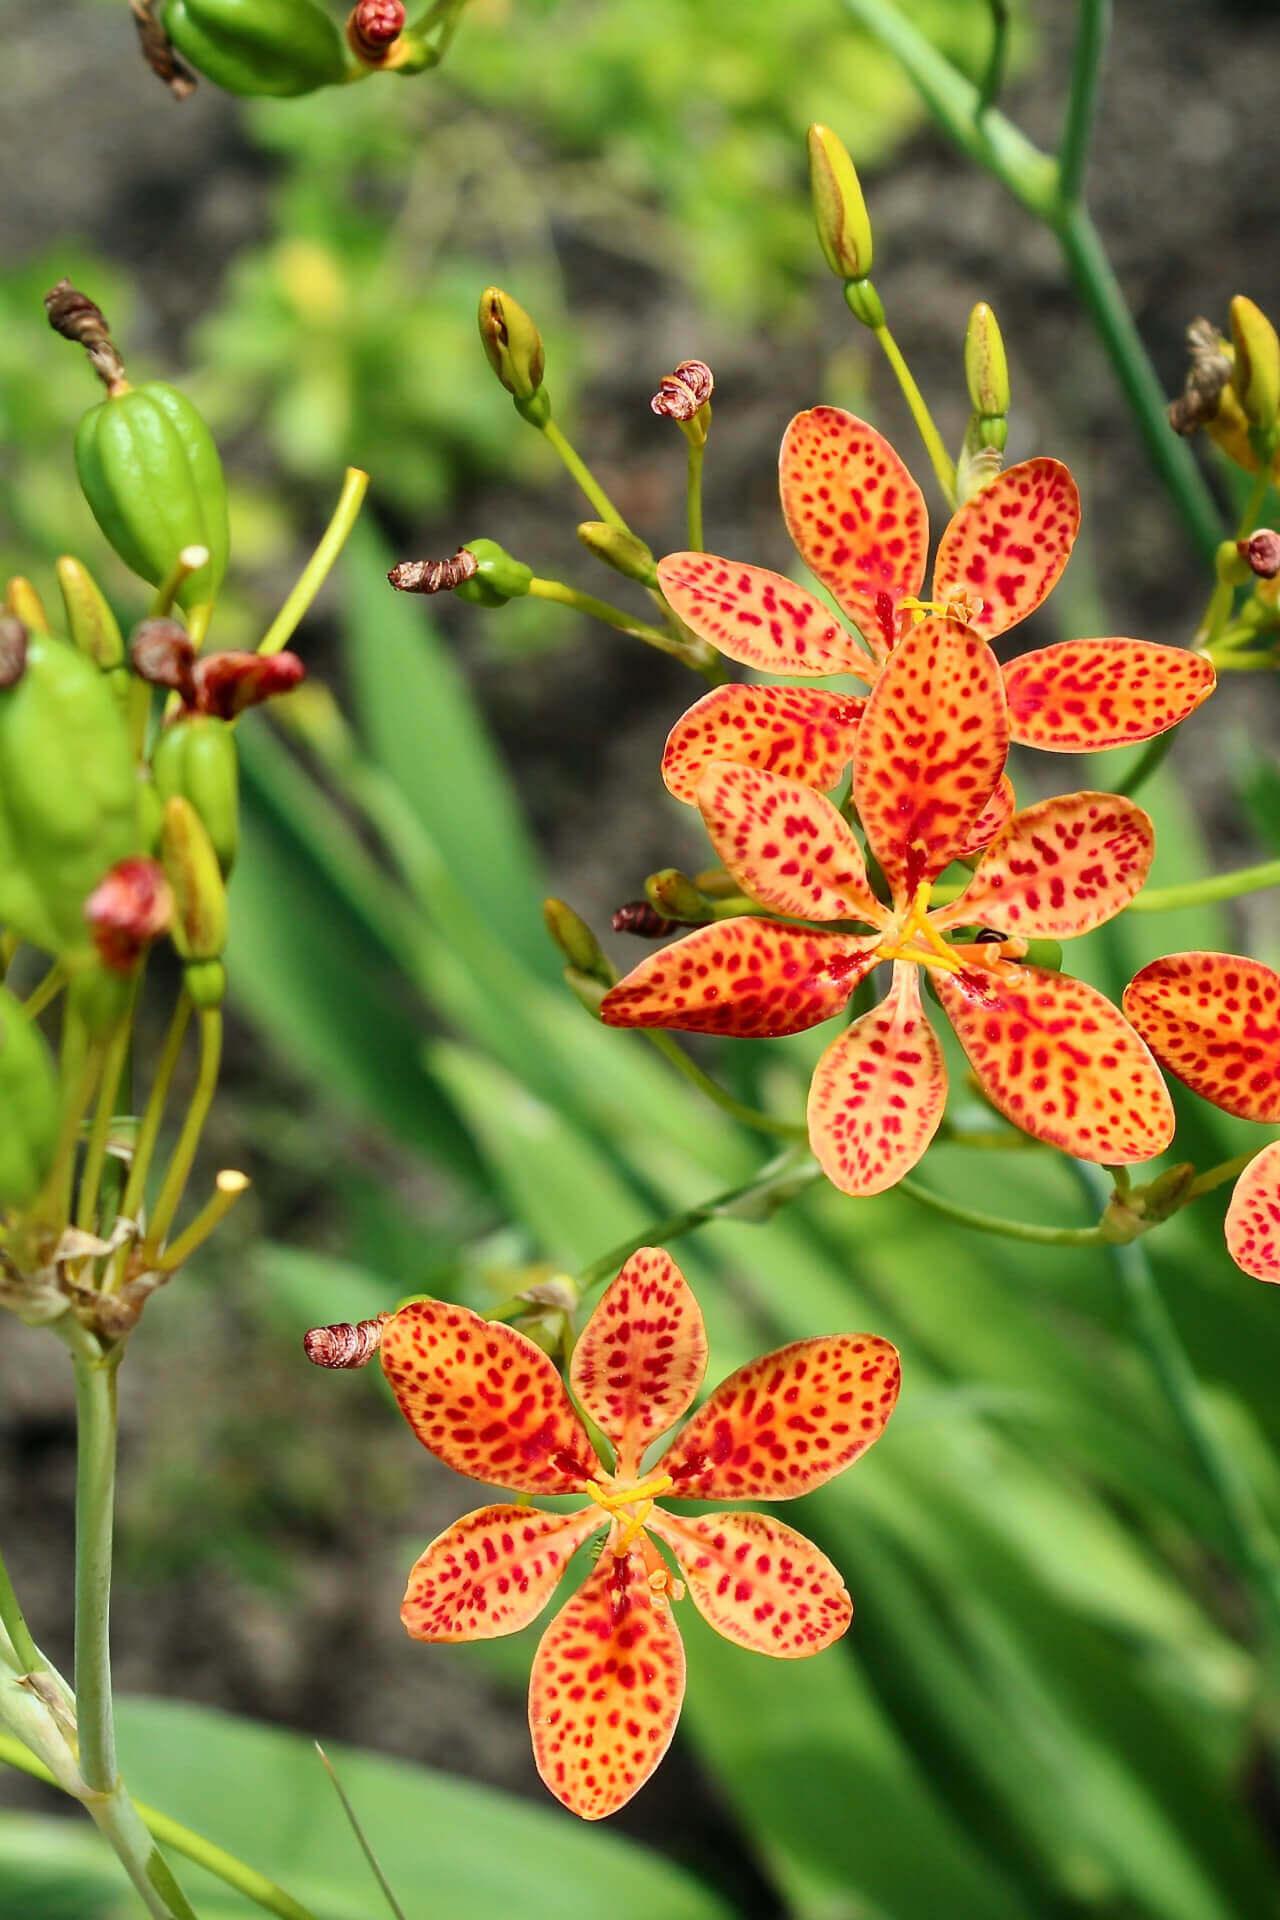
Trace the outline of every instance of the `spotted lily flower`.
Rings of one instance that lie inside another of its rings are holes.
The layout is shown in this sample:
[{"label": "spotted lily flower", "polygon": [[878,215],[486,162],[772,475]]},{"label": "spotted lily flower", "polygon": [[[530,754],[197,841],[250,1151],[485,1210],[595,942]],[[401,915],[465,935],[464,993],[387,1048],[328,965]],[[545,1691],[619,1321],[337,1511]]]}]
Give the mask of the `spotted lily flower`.
[{"label": "spotted lily flower", "polygon": [[[1280,1123],[1280,974],[1252,959],[1230,954],[1190,951],[1159,958],[1141,970],[1126,989],[1123,1002],[1127,1014],[1165,1068],[1213,1105],[1236,1117],[1273,1125]],[[1226,1242],[1232,1258],[1244,1272],[1263,1281],[1280,1282],[1280,1140],[1263,1148],[1238,1177],[1226,1217]]]},{"label": "spotted lily flower", "polygon": [[[800,556],[857,627],[854,635],[815,596],[776,573],[703,553],[677,552],[660,561],[661,589],[683,622],[725,656],[772,675],[850,675],[872,685],[905,630],[928,611],[944,614],[992,641],[1032,614],[1056,584],[1071,553],[1080,522],[1079,495],[1067,467],[1042,456],[1011,466],[960,506],[944,530],[936,553],[929,601],[922,601],[930,530],[924,498],[896,452],[876,429],[843,410],[821,406],[795,416],[784,437],[779,461],[783,514]],[[1213,665],[1201,654],[1128,637],[1069,640],[1024,654],[1003,669],[1012,740],[1049,751],[1092,751],[1150,739],[1184,720],[1216,686]],[[743,760],[827,790],[842,774],[864,699],[814,688],[733,685],[712,690],[676,724],[664,758],[664,779],[675,797],[692,802],[702,769],[713,759]]]},{"label": "spotted lily flower", "polygon": [[[680,1517],[656,1505],[662,1494],[691,1501],[790,1500],[847,1469],[880,1435],[897,1399],[900,1365],[893,1345],[873,1335],[845,1334],[798,1341],[748,1364],[722,1383],[655,1462],[644,1464],[651,1445],[687,1412],[705,1372],[707,1345],[702,1316],[684,1277],[664,1250],[649,1247],[634,1254],[602,1297],[575,1346],[568,1378],[582,1411],[610,1443],[612,1466],[599,1457],[553,1363],[525,1334],[443,1301],[416,1301],[391,1317],[382,1334],[382,1364],[401,1409],[423,1445],[459,1473],[521,1494],[578,1495],[587,1503],[565,1514],[512,1503],[470,1512],[429,1545],[411,1572],[401,1616],[410,1635],[426,1642],[456,1642],[502,1636],[529,1625],[549,1602],[573,1553],[602,1529],[608,1534],[594,1570],[552,1620],[535,1653],[528,1706],[535,1760],[544,1784],[572,1812],[593,1821],[619,1810],[656,1770],[674,1735],[685,1687],[684,1651],[672,1608],[685,1592],[714,1629],[743,1647],[784,1659],[815,1655],[845,1632],[852,1610],[839,1572],[814,1545],[768,1514],[751,1511]],[[666,1543],[683,1576],[675,1578],[652,1536]]]},{"label": "spotted lily flower", "polygon": [[[890,654],[869,698],[854,740],[852,800],[891,895],[887,904],[872,889],[858,838],[838,808],[808,785],[750,765],[714,760],[701,776],[696,799],[720,858],[748,897],[779,919],[740,917],[705,926],[644,960],[603,998],[605,1023],[762,1037],[794,1033],[833,1017],[879,961],[893,962],[892,988],[882,1004],[854,1021],[824,1052],[807,1103],[811,1146],[829,1179],[847,1194],[873,1194],[897,1182],[923,1155],[943,1116],[947,1081],[941,1048],[923,1012],[919,979],[926,973],[989,1100],[1021,1129],[1082,1159],[1106,1163],[1147,1160],[1167,1147],[1175,1123],[1167,1090],[1144,1043],[1106,998],[1082,982],[1017,961],[1029,939],[1061,939],[1085,933],[1120,912],[1142,887],[1155,849],[1152,823],[1142,808],[1123,798],[1085,791],[1047,800],[1009,817],[1010,791],[1003,777],[1009,730],[998,665],[984,639],[964,624],[933,616],[910,628]],[[986,849],[960,897],[931,908],[931,885],[952,861]],[[959,945],[947,936],[973,929]]]}]

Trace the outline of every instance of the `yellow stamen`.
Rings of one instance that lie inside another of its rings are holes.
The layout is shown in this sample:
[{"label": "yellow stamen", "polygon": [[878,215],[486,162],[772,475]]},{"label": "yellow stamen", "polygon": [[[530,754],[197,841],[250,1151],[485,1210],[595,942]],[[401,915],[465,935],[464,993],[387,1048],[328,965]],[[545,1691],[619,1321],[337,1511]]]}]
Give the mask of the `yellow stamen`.
[{"label": "yellow stamen", "polygon": [[594,1480],[588,1483],[587,1492],[592,1501],[612,1516],[625,1517],[621,1534],[613,1549],[620,1558],[628,1552],[636,1537],[642,1532],[657,1496],[669,1490],[675,1484],[670,1476],[659,1473],[633,1486],[603,1486]]}]

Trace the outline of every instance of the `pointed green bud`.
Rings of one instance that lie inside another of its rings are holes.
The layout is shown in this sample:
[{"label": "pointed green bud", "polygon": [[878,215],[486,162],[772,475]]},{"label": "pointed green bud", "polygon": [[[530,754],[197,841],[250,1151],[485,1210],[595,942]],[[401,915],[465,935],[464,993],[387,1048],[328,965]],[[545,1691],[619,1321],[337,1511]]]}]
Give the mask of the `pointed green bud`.
[{"label": "pointed green bud", "polygon": [[194,807],[184,796],[174,794],[165,803],[160,849],[161,861],[173,895],[172,940],[180,956],[188,962],[216,961],[220,956],[226,943],[228,918],[226,889],[217,855],[209,835]]},{"label": "pointed green bud", "polygon": [[845,301],[851,312],[859,322],[874,332],[885,325],[885,310],[877,292],[869,279],[847,281],[844,290]]},{"label": "pointed green bud", "polygon": [[1271,322],[1256,304],[1245,296],[1235,296],[1230,305],[1230,322],[1235,355],[1232,383],[1250,425],[1265,431],[1275,428],[1280,411],[1280,340]]},{"label": "pointed green bud", "polygon": [[496,542],[485,537],[467,542],[464,549],[473,556],[477,564],[473,580],[482,583],[505,600],[527,595],[533,575],[531,568],[514,558]]},{"label": "pointed green bud", "polygon": [[967,386],[975,420],[974,439],[978,448],[1003,449],[1007,435],[1007,415],[1011,403],[1007,361],[1002,337],[994,312],[986,302],[978,302],[971,311],[965,336],[964,361]]},{"label": "pointed green bud", "polygon": [[645,881],[645,893],[654,910],[666,918],[684,923],[705,924],[712,918],[707,900],[685,873],[673,868],[658,871]]},{"label": "pointed green bud", "polygon": [[582,975],[611,986],[617,978],[616,972],[604,954],[594,934],[578,914],[562,900],[552,896],[544,901],[543,914],[548,932],[571,968]]},{"label": "pointed green bud", "polygon": [[856,169],[843,143],[829,128],[817,123],[809,128],[808,137],[811,189],[818,238],[828,265],[843,280],[864,280],[871,270],[873,258],[872,231]]},{"label": "pointed green bud", "polygon": [[112,609],[93,577],[79,560],[71,556],[63,556],[56,561],[56,572],[64,606],[67,632],[75,645],[101,668],[108,671],[124,664],[125,655],[124,642]]},{"label": "pointed green bud", "polygon": [[481,295],[478,313],[479,331],[486,355],[498,379],[517,403],[533,401],[542,388],[545,359],[543,344],[538,328],[526,310],[512,297],[499,288],[489,286]]},{"label": "pointed green bud", "polygon": [[617,528],[604,521],[587,521],[577,526],[579,540],[595,557],[618,573],[651,588],[657,587],[657,574],[653,553],[644,541],[629,531]]}]

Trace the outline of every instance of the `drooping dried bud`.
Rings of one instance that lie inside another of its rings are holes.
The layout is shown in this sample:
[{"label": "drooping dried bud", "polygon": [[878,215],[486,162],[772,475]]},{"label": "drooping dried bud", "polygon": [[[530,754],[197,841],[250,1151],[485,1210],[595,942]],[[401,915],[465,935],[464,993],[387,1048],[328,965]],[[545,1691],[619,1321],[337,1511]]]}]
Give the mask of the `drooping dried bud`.
[{"label": "drooping dried bud", "polygon": [[311,1329],[304,1335],[303,1348],[307,1359],[314,1365],[329,1369],[358,1369],[367,1365],[379,1349],[384,1327],[393,1316],[388,1312],[357,1323],[340,1323]]},{"label": "drooping dried bud", "polygon": [[564,901],[550,896],[543,903],[544,920],[548,932],[570,966],[583,974],[612,986],[617,975],[603,952],[593,932],[583,919]]},{"label": "drooping dried bud", "polygon": [[709,366],[700,360],[686,360],[678,365],[673,372],[664,376],[649,403],[655,415],[664,416],[682,424],[689,422],[710,402],[714,387],[714,378]]},{"label": "drooping dried bud", "polygon": [[1237,542],[1237,550],[1254,574],[1260,578],[1270,580],[1280,574],[1280,533],[1269,529],[1258,529],[1247,539]]},{"label": "drooping dried bud", "polygon": [[453,590],[477,573],[477,558],[464,547],[449,559],[400,562],[388,572],[388,581],[398,591],[427,595]]},{"label": "drooping dried bud", "polygon": [[146,682],[178,692],[187,704],[191,704],[194,690],[193,673],[197,650],[185,627],[177,620],[166,616],[144,619],[134,630],[130,640],[129,653],[134,672]]},{"label": "drooping dried bud", "polygon": [[479,331],[486,355],[500,382],[518,403],[532,402],[541,390],[545,365],[545,354],[539,330],[529,314],[513,297],[496,287],[488,287],[481,295],[478,312]]},{"label": "drooping dried bud", "polygon": [[1183,394],[1169,405],[1168,421],[1175,432],[1186,438],[1218,414],[1224,389],[1231,380],[1232,364],[1219,329],[1205,317],[1198,317],[1188,324],[1186,337],[1190,362]]},{"label": "drooping dried bud", "polygon": [[97,305],[63,278],[43,298],[50,326],[62,336],[84,347],[96,373],[111,394],[116,395],[129,390],[123,362],[111,338],[107,321]]},{"label": "drooping dried bud", "polygon": [[1280,340],[1272,323],[1256,304],[1245,296],[1237,295],[1230,303],[1230,322],[1235,354],[1232,384],[1251,426],[1265,430],[1274,429],[1280,416]]},{"label": "drooping dried bud", "polygon": [[399,38],[406,23],[406,10],[401,0],[359,0],[347,19],[347,39],[357,58],[369,64],[380,64],[386,59],[390,49]]},{"label": "drooping dried bud", "polygon": [[627,902],[613,912],[611,923],[614,931],[648,939],[662,939],[679,930],[683,923],[666,918],[658,913],[647,899]]},{"label": "drooping dried bud", "polygon": [[617,572],[648,587],[657,587],[657,573],[653,553],[645,542],[628,530],[618,528],[605,521],[587,521],[577,526],[579,540],[597,558]]},{"label": "drooping dried bud", "polygon": [[832,271],[843,280],[864,280],[870,273],[873,261],[873,235],[857,172],[845,146],[829,128],[815,123],[808,132],[811,191],[817,231],[823,253]]},{"label": "drooping dried bud", "polygon": [[85,918],[92,931],[96,950],[104,965],[115,972],[131,972],[148,948],[170,925],[174,900],[163,871],[156,861],[134,856],[120,862],[110,870],[85,903]]},{"label": "drooping dried bud", "polygon": [[174,47],[161,23],[154,15],[151,0],[129,0],[143,56],[150,68],[169,88],[175,99],[182,100],[194,93],[198,83],[196,74]]},{"label": "drooping dried bud", "polygon": [[28,637],[26,628],[16,616],[0,612],[0,691],[13,686],[21,679],[26,664]]},{"label": "drooping dried bud", "polygon": [[190,703],[196,711],[227,721],[273,697],[292,691],[306,676],[305,662],[297,655],[286,650],[271,655],[229,650],[202,658],[196,663],[193,673],[193,695]]}]

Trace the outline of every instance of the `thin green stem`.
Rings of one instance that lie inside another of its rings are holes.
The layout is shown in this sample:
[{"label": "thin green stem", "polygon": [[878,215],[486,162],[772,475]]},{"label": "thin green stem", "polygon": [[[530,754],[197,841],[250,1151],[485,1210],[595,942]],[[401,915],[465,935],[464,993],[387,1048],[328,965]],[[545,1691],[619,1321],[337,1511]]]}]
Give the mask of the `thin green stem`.
[{"label": "thin green stem", "polygon": [[[315,1915],[276,1884],[224,1849],[164,1813],[142,1802],[133,1803],[136,1812],[153,1838],[193,1861],[281,1920],[317,1920]],[[50,1770],[14,1737],[0,1733],[0,1762],[49,1785],[58,1784]]]},{"label": "thin green stem", "polygon": [[760,1223],[824,1176],[817,1163],[791,1149],[769,1163],[746,1183],[652,1224],[593,1261],[575,1276],[580,1297],[612,1278],[639,1247],[670,1241],[717,1219],[733,1218]]},{"label": "thin green stem", "polygon": [[1042,1150],[1043,1143],[1031,1136],[1011,1127],[989,1128],[964,1128],[944,1118],[935,1135],[935,1143],[942,1145],[953,1145],[971,1149],[993,1151],[1020,1151]]},{"label": "thin green stem", "polygon": [[[122,1219],[138,1221],[145,1199],[146,1185],[172,1083],[193,1008],[190,998],[185,989],[180,992],[171,1017],[145,1110],[139,1127],[128,1178],[119,1208]],[[113,1261],[107,1284],[108,1290],[118,1286],[123,1278],[128,1256],[128,1247],[122,1247]]]},{"label": "thin green stem", "polygon": [[120,1021],[107,1046],[95,1114],[83,1165],[75,1223],[83,1233],[95,1232],[99,1196],[111,1127],[132,1032],[132,1007],[129,1014]]},{"label": "thin green stem", "polygon": [[215,1094],[221,1061],[222,1017],[218,1009],[199,1009],[200,1056],[196,1085],[186,1114],[147,1229],[146,1244],[149,1251],[159,1252],[182,1200],[204,1126]]},{"label": "thin green stem", "polygon": [[1186,1193],[1184,1205],[1235,1180],[1249,1165],[1261,1149],[1253,1147],[1217,1164],[1196,1176]]},{"label": "thin green stem", "polygon": [[687,538],[690,551],[704,551],[702,479],[705,454],[705,441],[689,440],[687,452]]},{"label": "thin green stem", "polygon": [[710,669],[719,673],[719,656],[702,642],[687,640],[669,631],[638,620],[623,609],[560,581],[533,576],[528,589],[530,596],[566,606],[603,622],[616,630],[637,638],[704,674]]},{"label": "thin green stem", "polygon": [[1137,757],[1130,771],[1117,785],[1115,790],[1118,795],[1133,798],[1159,770],[1174,742],[1177,728],[1170,728],[1164,733],[1149,741]]},{"label": "thin green stem", "polygon": [[379,1888],[396,1920],[407,1920],[404,1912],[395,1895],[359,1820],[354,1807],[342,1784],[337,1772],[320,1742],[315,1741],[315,1748],[334,1788],[353,1833]]},{"label": "thin green stem", "polygon": [[244,1174],[233,1170],[224,1170],[217,1177],[214,1193],[181,1235],[171,1242],[158,1262],[160,1269],[167,1273],[173,1273],[186,1263],[215,1230],[248,1189],[250,1182]]},{"label": "thin green stem", "polygon": [[1080,10],[1073,56],[1069,95],[1063,132],[1059,148],[1059,194],[1064,207],[1077,205],[1081,198],[1095,118],[1100,81],[1110,27],[1110,0],[1080,0]]},{"label": "thin green stem", "polygon": [[369,474],[355,468],[348,468],[334,513],[312,555],[278,613],[261,639],[257,651],[262,654],[274,654],[285,647],[318,594],[347,541],[358,517],[369,483]]},{"label": "thin green stem", "polygon": [[1044,1245],[1079,1246],[1100,1244],[1102,1237],[1099,1227],[1056,1227],[1011,1220],[966,1207],[951,1201],[911,1179],[901,1179],[896,1189],[943,1216],[971,1229],[1018,1241]]},{"label": "thin green stem", "polygon": [[670,1034],[660,1029],[643,1029],[644,1037],[681,1075],[725,1112],[741,1123],[757,1131],[792,1140],[807,1140],[808,1131],[804,1121],[790,1122],[777,1118],[737,1100],[704,1071]]},{"label": "thin green stem", "polygon": [[621,531],[630,532],[627,523],[593,473],[553,419],[549,418],[540,429],[581,491],[602,519]]},{"label": "thin green stem", "polygon": [[92,1098],[101,1059],[101,1048],[91,1043],[83,1020],[69,1003],[64,1010],[60,1067],[63,1103],[61,1126],[51,1168],[37,1206],[38,1214],[51,1225],[62,1226],[69,1216],[76,1155],[82,1121]]},{"label": "thin green stem", "polygon": [[23,1613],[4,1559],[0,1554],[0,1619],[24,1673],[44,1672],[47,1664],[37,1648]]},{"label": "thin green stem", "polygon": [[[1107,1245],[1107,1255],[1121,1283],[1136,1330],[1186,1444],[1218,1498],[1226,1528],[1240,1562],[1250,1578],[1272,1653],[1280,1646],[1280,1548],[1262,1512],[1253,1487],[1218,1432],[1205,1405],[1195,1372],[1158,1288],[1144,1247],[1138,1241]],[[1102,1206],[1106,1203],[1105,1177],[1095,1168],[1073,1160],[1072,1169],[1083,1191]]]},{"label": "thin green stem", "polygon": [[29,1019],[35,1020],[48,1008],[67,984],[68,975],[61,963],[55,962],[48,969],[23,1002],[23,1010]]},{"label": "thin green stem", "polygon": [[1280,885],[1280,858],[1233,871],[1207,876],[1199,880],[1165,888],[1148,890],[1138,895],[1130,904],[1128,912],[1159,913],[1239,897]]},{"label": "thin green stem", "polygon": [[875,335],[894,373],[930,459],[941,490],[948,505],[954,509],[956,502],[956,470],[922,394],[896,341],[886,323],[874,329]]}]

